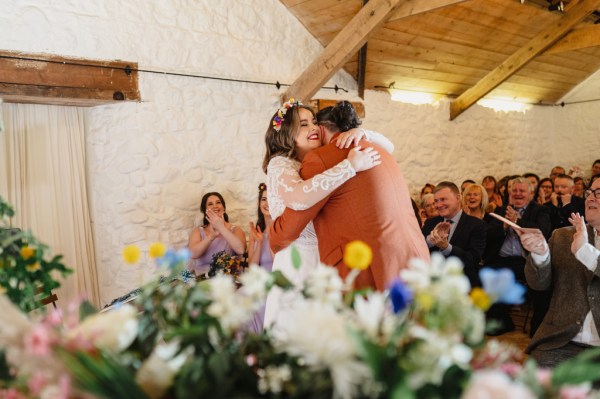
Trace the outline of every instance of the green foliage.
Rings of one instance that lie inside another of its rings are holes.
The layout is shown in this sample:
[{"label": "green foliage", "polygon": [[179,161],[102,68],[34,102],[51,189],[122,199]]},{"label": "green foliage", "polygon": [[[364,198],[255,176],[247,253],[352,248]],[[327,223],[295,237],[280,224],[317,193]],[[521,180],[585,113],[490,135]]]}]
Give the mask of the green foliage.
[{"label": "green foliage", "polygon": [[50,295],[51,291],[59,287],[60,283],[54,277],[57,273],[64,277],[73,271],[61,262],[62,256],[58,255],[48,260],[49,248],[37,240],[31,232],[24,232],[10,227],[9,218],[14,216],[14,209],[0,196],[0,290],[6,294],[10,300],[26,312],[38,308],[42,299]]},{"label": "green foliage", "polygon": [[600,381],[600,348],[593,348],[583,352],[576,357],[557,366],[554,370],[552,376],[552,380],[553,384],[559,386],[565,384],[574,385],[589,381]]}]

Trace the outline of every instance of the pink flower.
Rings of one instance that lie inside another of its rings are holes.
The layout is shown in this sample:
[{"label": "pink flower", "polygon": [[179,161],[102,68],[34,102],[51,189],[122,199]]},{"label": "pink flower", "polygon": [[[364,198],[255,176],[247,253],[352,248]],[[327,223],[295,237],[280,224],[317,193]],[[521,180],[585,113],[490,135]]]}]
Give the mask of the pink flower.
[{"label": "pink flower", "polygon": [[30,391],[33,396],[37,397],[45,386],[47,384],[48,380],[45,374],[40,371],[36,371],[31,377],[28,382],[28,387]]},{"label": "pink flower", "polygon": [[4,390],[0,390],[0,398],[3,399],[26,399],[26,397],[14,388],[9,388],[11,389]]},{"label": "pink flower", "polygon": [[541,369],[537,370],[536,375],[538,381],[542,387],[548,387],[551,385],[551,381],[552,373],[550,369]]},{"label": "pink flower", "polygon": [[465,391],[462,396],[462,399],[503,399],[507,398],[516,399],[535,399],[533,393],[525,386],[510,380],[507,375],[499,371],[490,370],[488,371],[482,371],[474,373]]},{"label": "pink flower", "polygon": [[62,315],[59,309],[52,309],[47,315],[44,320],[47,325],[51,327],[53,327],[58,326],[62,324]]},{"label": "pink flower", "polygon": [[39,324],[34,326],[30,332],[25,336],[25,345],[27,354],[32,354],[36,356],[40,356],[44,357],[49,355],[51,351],[51,340],[50,331],[47,327],[42,324]]},{"label": "pink flower", "polygon": [[505,363],[500,366],[500,369],[511,377],[513,377],[513,378],[522,370],[522,366],[520,364],[514,363]]},{"label": "pink flower", "polygon": [[582,385],[568,385],[560,388],[559,393],[561,399],[586,399],[590,389],[588,385],[584,384]]}]

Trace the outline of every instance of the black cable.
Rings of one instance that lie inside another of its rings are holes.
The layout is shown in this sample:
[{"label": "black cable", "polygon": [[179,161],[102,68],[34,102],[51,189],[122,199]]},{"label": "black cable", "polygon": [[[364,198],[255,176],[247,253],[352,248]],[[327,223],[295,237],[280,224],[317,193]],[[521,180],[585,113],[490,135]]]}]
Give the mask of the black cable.
[{"label": "black cable", "polygon": [[[128,65],[124,67],[120,67],[101,65],[94,65],[82,63],[78,63],[73,61],[63,61],[24,57],[0,55],[0,58],[29,61],[34,61],[43,62],[66,65],[99,68],[103,69],[122,70],[129,76],[133,72],[149,73],[173,76],[183,77],[198,78],[223,81],[256,84],[274,86],[278,89],[283,86],[289,87],[292,84],[281,83],[277,80],[275,83],[260,81],[228,78],[200,75],[171,72],[160,71],[145,69],[136,69],[132,68]],[[327,89],[334,90],[336,93],[341,90],[347,93],[349,91],[336,85],[332,87],[323,86],[322,89]]]}]

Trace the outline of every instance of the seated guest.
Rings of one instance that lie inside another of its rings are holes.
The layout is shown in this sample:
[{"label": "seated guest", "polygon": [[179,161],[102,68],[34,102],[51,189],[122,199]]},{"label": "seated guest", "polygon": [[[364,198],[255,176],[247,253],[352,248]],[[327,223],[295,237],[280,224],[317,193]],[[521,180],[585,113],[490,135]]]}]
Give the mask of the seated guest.
[{"label": "seated guest", "polygon": [[456,256],[463,262],[465,275],[469,278],[472,287],[481,286],[478,274],[478,265],[485,249],[486,223],[475,217],[467,215],[461,208],[461,196],[457,186],[451,182],[440,182],[434,190],[434,202],[438,215],[426,221],[421,231],[426,238],[430,252],[441,252],[445,257]]},{"label": "seated guest", "polygon": [[548,244],[544,238],[536,234],[522,234],[520,238],[524,248],[530,252],[525,268],[525,272],[528,284],[536,290],[545,290],[553,287],[549,309],[540,326],[525,351],[542,367],[552,367],[575,356],[588,348],[600,346],[600,317],[600,302],[598,298],[600,291],[599,265],[600,261],[600,181],[597,180],[591,188],[584,193],[587,219],[589,224],[585,226],[585,220],[575,213],[570,219],[572,226],[555,230]]},{"label": "seated guest", "polygon": [[425,221],[438,215],[437,211],[434,204],[434,193],[425,194],[422,198],[421,205],[421,210],[420,215],[423,224]]},{"label": "seated guest", "polygon": [[566,171],[564,167],[560,166],[556,166],[554,167],[553,167],[549,176],[549,177],[553,182],[558,175],[562,174],[566,174]]},{"label": "seated guest", "polygon": [[426,183],[421,190],[420,196],[421,198],[422,199],[424,195],[428,194],[432,194],[435,187],[435,186],[429,183]]},{"label": "seated guest", "polygon": [[523,174],[523,178],[524,177],[530,181],[533,184],[534,188],[534,193],[535,193],[539,184],[540,180],[539,176],[537,174],[529,172],[530,173],[527,173]]},{"label": "seated guest", "polygon": [[470,179],[467,179],[462,182],[460,187],[461,191],[461,194],[464,193],[465,188],[472,184],[475,184],[475,181]]},{"label": "seated guest", "polygon": [[552,179],[548,178],[543,178],[539,183],[536,191],[536,195],[535,200],[538,204],[543,205],[549,201],[551,196],[554,191],[554,184]]},{"label": "seated guest", "polygon": [[592,176],[596,175],[600,175],[600,159],[596,159],[598,160],[595,160],[593,164],[592,163],[591,172]]},{"label": "seated guest", "polygon": [[574,184],[573,195],[578,197],[583,198],[583,194],[586,188],[584,179],[582,177],[578,176],[573,178]]},{"label": "seated guest", "polygon": [[462,207],[463,211],[469,215],[482,219],[485,217],[488,204],[488,199],[486,190],[480,185],[476,184],[472,184],[466,187],[462,195]]},{"label": "seated guest", "polygon": [[[519,238],[514,229],[494,218],[488,225],[486,250],[484,260],[484,265],[496,268],[508,268],[512,270],[516,279],[521,281],[525,280],[524,271],[525,259]],[[533,201],[533,186],[530,181],[521,176],[513,180],[509,197],[509,205],[498,209],[494,212],[523,227],[539,229],[545,237],[549,237],[551,229],[549,210]],[[499,335],[514,329],[514,325],[508,313],[509,307],[505,305],[500,304],[492,306],[488,312],[488,318],[498,321],[502,326],[492,335]],[[541,303],[545,301],[540,298]]]},{"label": "seated guest", "polygon": [[203,222],[201,227],[194,227],[189,238],[189,242],[188,247],[191,254],[191,259],[188,268],[197,275],[205,274],[209,271],[213,255],[219,252],[224,251],[232,255],[241,255],[245,252],[246,239],[244,233],[241,229],[229,223],[224,199],[220,193],[216,192],[211,192],[204,195],[201,201],[200,210],[203,215]]},{"label": "seated guest", "polygon": [[[250,221],[248,255],[248,264],[251,265],[253,264],[258,265],[270,272],[273,264],[273,256],[269,246],[268,234],[269,229],[273,222],[269,211],[269,207],[267,199],[267,187],[265,183],[261,183],[258,187],[259,191],[258,198],[258,217],[256,225]],[[264,313],[265,309],[264,305],[260,310],[256,312],[251,322],[250,330],[258,334],[263,331]]]},{"label": "seated guest", "polygon": [[486,209],[486,212],[492,212],[495,208],[503,206],[502,197],[498,191],[498,183],[493,176],[487,176],[483,178],[481,185],[485,188],[488,198],[488,209]]},{"label": "seated guest", "polygon": [[585,211],[585,203],[583,198],[573,196],[574,186],[574,181],[572,177],[565,174],[560,174],[555,177],[554,182],[554,192],[551,194],[550,199],[545,205],[550,209],[551,221],[553,230],[558,228],[565,227],[569,225],[568,219],[572,213],[578,213],[583,216]]}]

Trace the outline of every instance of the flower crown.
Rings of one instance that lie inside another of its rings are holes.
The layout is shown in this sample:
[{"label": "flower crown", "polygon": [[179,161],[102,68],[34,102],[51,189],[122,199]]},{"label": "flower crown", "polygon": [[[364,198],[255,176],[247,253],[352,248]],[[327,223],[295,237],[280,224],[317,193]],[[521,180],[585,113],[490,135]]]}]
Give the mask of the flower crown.
[{"label": "flower crown", "polygon": [[258,186],[259,193],[261,191],[265,191],[267,188],[266,184],[264,183],[260,183]]},{"label": "flower crown", "polygon": [[301,101],[296,101],[292,98],[291,98],[281,106],[277,112],[277,113],[273,119],[273,128],[279,132],[281,128],[282,123],[287,112],[291,107],[302,105]]}]

